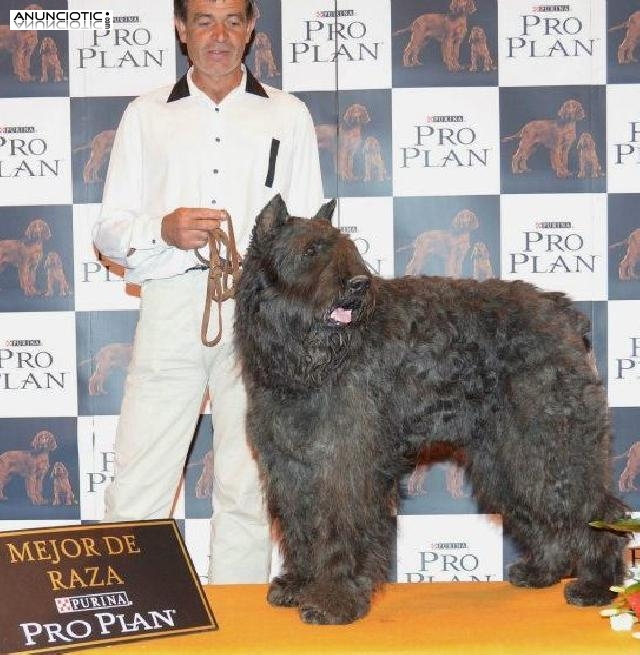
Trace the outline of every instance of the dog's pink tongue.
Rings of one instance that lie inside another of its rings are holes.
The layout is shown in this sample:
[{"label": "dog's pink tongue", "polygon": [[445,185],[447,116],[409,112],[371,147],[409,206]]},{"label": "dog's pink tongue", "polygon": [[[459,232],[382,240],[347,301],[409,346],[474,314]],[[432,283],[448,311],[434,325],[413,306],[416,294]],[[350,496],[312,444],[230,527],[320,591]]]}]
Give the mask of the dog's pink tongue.
[{"label": "dog's pink tongue", "polygon": [[338,307],[331,312],[330,318],[339,323],[350,323],[352,315],[352,310]]}]

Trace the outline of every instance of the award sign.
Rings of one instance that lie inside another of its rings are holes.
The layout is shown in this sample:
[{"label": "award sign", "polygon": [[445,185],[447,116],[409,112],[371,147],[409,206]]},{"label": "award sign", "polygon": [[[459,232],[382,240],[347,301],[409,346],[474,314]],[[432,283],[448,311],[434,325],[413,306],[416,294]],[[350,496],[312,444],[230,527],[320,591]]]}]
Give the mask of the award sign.
[{"label": "award sign", "polygon": [[3,600],[0,604],[0,654],[58,652],[67,649],[217,629],[216,623],[175,522],[171,520],[152,521],[49,528],[0,533],[0,576]]}]

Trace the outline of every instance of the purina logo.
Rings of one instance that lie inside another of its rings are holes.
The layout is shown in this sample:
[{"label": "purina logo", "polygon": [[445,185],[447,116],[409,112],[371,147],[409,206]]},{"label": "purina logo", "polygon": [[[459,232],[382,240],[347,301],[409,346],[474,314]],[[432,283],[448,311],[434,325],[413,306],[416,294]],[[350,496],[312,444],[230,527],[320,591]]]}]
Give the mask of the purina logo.
[{"label": "purina logo", "polygon": [[[479,142],[477,133],[473,127],[464,125],[464,117],[459,115],[443,116],[428,116],[424,123],[413,127],[414,139],[409,145],[401,147],[400,168],[464,168],[487,167],[489,154],[493,148],[485,147]],[[435,127],[432,123],[442,123],[442,126]],[[454,126],[445,126],[451,122]]]},{"label": "purina logo", "polygon": [[36,132],[35,127],[31,126],[0,126],[0,134],[31,134]]},{"label": "purina logo", "polygon": [[[103,29],[95,30],[87,46],[75,48],[75,61],[78,69],[126,69],[163,68],[165,57],[165,48],[153,48],[154,36],[150,29],[143,27],[116,27],[110,30]],[[116,17],[113,20],[114,25],[131,24],[135,25],[140,23],[140,17],[133,15]]]},{"label": "purina logo", "polygon": [[508,58],[547,58],[593,56],[595,43],[601,39],[584,36],[584,22],[577,16],[550,16],[538,14],[570,12],[570,5],[541,5],[533,8],[532,14],[521,14],[519,29],[515,36],[506,37]]},{"label": "purina logo", "polygon": [[23,136],[37,133],[33,126],[9,126],[0,128],[0,178],[55,177],[60,176],[60,169],[61,159],[49,159],[46,155],[48,148],[48,143],[44,138]]},{"label": "purina logo", "polygon": [[339,61],[344,62],[375,61],[379,59],[381,42],[377,41],[369,42],[367,38],[368,27],[364,21],[355,19],[357,14],[352,10],[342,10],[337,12],[329,11],[322,11],[316,12],[314,20],[304,20],[304,35],[302,40],[290,42],[290,63],[323,63]]},{"label": "purina logo", "polygon": [[584,237],[576,231],[566,232],[572,225],[570,221],[560,220],[544,220],[535,222],[535,230],[525,230],[522,235],[523,242],[521,251],[509,253],[509,273],[522,276],[529,274],[595,273],[597,261],[602,259],[600,255],[586,252]]},{"label": "purina logo", "polygon": [[94,30],[98,29],[111,30],[112,12],[108,10],[84,11],[61,10],[23,9],[23,10],[10,10],[10,30]]},{"label": "purina logo", "polygon": [[533,7],[533,12],[567,12],[571,11],[570,5],[564,4],[565,5],[555,4],[549,4],[545,5],[538,5]]},{"label": "purina logo", "polygon": [[615,151],[614,165],[622,165],[629,162],[640,163],[640,147],[638,144],[638,138],[640,135],[640,121],[629,121],[629,140],[625,142],[613,144]]},{"label": "purina logo", "polygon": [[49,390],[64,390],[71,372],[58,369],[54,354],[46,349],[40,340],[21,340],[17,339],[7,341],[8,346],[0,349],[0,391]]}]

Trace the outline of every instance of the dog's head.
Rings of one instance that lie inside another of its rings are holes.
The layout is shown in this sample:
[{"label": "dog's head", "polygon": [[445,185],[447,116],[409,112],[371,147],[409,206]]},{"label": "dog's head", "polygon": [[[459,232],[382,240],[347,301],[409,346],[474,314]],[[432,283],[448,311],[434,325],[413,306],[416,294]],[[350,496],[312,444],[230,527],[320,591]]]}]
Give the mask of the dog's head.
[{"label": "dog's head", "polygon": [[484,32],[483,28],[478,26],[474,26],[471,30],[469,40],[470,43],[480,43],[486,40],[485,32]]},{"label": "dog's head", "polygon": [[381,148],[379,140],[373,136],[367,136],[363,143],[363,150],[370,154],[377,154],[381,153]]},{"label": "dog's head", "polygon": [[52,468],[51,477],[56,478],[68,478],[68,471],[65,465],[61,461],[56,461]]},{"label": "dog's head", "polygon": [[267,33],[263,32],[257,32],[254,39],[254,48],[271,48],[271,42],[269,37]]},{"label": "dog's head", "polygon": [[52,235],[48,224],[42,218],[38,218],[31,221],[28,225],[25,231],[25,237],[31,241],[44,241],[50,239]]},{"label": "dog's head", "polygon": [[47,270],[59,268],[62,266],[60,255],[56,251],[52,251],[47,254],[44,262],[44,266]]},{"label": "dog's head", "polygon": [[347,127],[354,127],[358,125],[363,126],[371,121],[367,108],[363,105],[356,103],[354,103],[347,108],[343,117],[344,122]]},{"label": "dog's head", "polygon": [[565,122],[583,120],[586,116],[585,112],[582,105],[578,100],[571,99],[564,102],[558,111],[558,115],[561,120]]},{"label": "dog's head", "polygon": [[592,135],[588,132],[583,132],[579,138],[576,146],[578,150],[585,148],[591,149],[595,147],[595,143]]},{"label": "dog's head", "polygon": [[57,52],[57,47],[55,41],[50,37],[48,36],[43,38],[40,47],[40,54],[52,54]]},{"label": "dog's head", "polygon": [[33,439],[31,445],[34,450],[38,452],[51,452],[57,448],[57,443],[53,434],[49,431],[43,430],[36,434]]},{"label": "dog's head", "polygon": [[471,254],[472,258],[479,259],[487,259],[489,256],[489,250],[484,242],[479,241],[475,243],[472,249],[472,253]]},{"label": "dog's head", "polygon": [[479,227],[479,222],[475,213],[468,209],[463,209],[456,214],[452,220],[452,227],[455,232],[471,232]]},{"label": "dog's head", "polygon": [[474,0],[452,0],[449,7],[450,14],[459,15],[463,14],[466,15],[470,15],[477,10]]},{"label": "dog's head", "polygon": [[326,327],[332,330],[356,325],[365,319],[373,304],[372,276],[353,241],[330,224],[336,201],[325,203],[312,219],[290,216],[283,200],[279,195],[270,201],[257,217],[250,246],[243,264],[244,271],[240,283],[241,290],[244,282],[253,278],[260,281],[263,298],[278,299],[287,305],[287,317],[301,329]]}]

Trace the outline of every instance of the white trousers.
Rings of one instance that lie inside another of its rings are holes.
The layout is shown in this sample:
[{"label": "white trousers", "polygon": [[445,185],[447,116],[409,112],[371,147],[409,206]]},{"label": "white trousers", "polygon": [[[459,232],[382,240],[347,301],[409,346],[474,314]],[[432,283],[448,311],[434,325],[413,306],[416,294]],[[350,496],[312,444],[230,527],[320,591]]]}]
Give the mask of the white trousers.
[{"label": "white trousers", "polygon": [[[212,405],[214,473],[209,576],[209,583],[264,583],[268,579],[271,548],[268,523],[256,466],[249,449],[245,434],[246,396],[232,344],[233,300],[223,302],[223,340],[210,349],[201,344],[200,329],[205,299],[207,271],[195,271],[169,279],[148,281],[143,284],[140,313],[115,442],[115,478],[105,494],[105,522],[167,518],[170,514],[200,411],[204,393],[208,386]],[[217,309],[214,305],[210,321],[210,336],[217,330]]]}]

